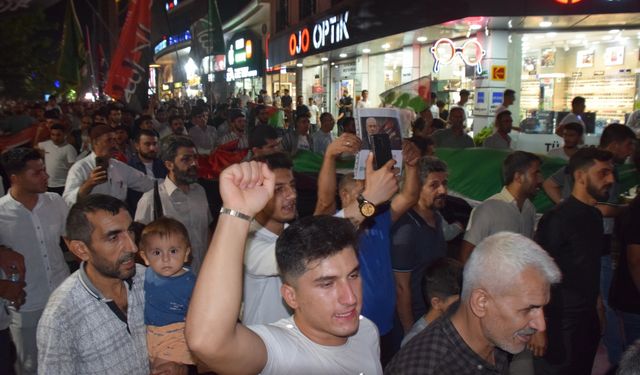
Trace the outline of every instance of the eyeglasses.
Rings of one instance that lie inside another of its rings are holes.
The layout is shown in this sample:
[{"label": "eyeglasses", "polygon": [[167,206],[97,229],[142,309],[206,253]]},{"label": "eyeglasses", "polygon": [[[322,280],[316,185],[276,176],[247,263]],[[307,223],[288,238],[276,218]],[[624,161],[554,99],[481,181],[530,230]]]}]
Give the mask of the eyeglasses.
[{"label": "eyeglasses", "polygon": [[481,61],[486,54],[486,52],[477,40],[471,40],[467,41],[460,47],[456,47],[451,39],[443,38],[438,40],[430,50],[435,60],[433,71],[437,73],[439,70],[441,64],[447,65],[452,62],[455,56],[459,55],[466,65],[476,65],[476,70],[478,74],[482,73]]}]

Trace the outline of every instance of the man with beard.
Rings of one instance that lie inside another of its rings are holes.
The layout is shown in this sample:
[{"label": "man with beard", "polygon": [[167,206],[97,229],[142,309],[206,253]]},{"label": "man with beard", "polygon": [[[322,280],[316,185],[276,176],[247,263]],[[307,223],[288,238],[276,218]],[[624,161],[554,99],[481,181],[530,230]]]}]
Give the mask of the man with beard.
[{"label": "man with beard", "polygon": [[168,172],[164,182],[158,185],[158,192],[163,213],[156,212],[157,203],[154,199],[154,190],[145,193],[138,203],[135,215],[135,221],[147,224],[156,218],[164,215],[180,221],[188,230],[193,259],[192,263],[193,271],[197,274],[206,252],[210,233],[209,226],[213,220],[209,208],[207,197],[203,187],[197,183],[197,152],[194,144],[189,137],[172,135],[162,140],[161,145],[160,156]]},{"label": "man with beard", "polygon": [[145,192],[153,189],[154,179],[112,157],[117,151],[114,130],[106,125],[95,125],[90,131],[93,152],[84,158],[76,162],[70,169],[67,176],[63,197],[69,206],[73,205],[77,199],[83,198],[92,193],[98,193],[110,195],[121,200],[125,200],[128,188],[141,192]]},{"label": "man with beard", "polygon": [[475,147],[474,141],[464,130],[465,110],[461,107],[451,107],[448,120],[450,127],[445,129],[438,130],[433,133],[433,137],[437,147],[450,148],[468,148]]},{"label": "man with beard", "polygon": [[595,207],[598,201],[606,201],[614,181],[613,154],[604,150],[590,147],[581,149],[571,157],[568,167],[574,178],[572,195],[546,213],[539,222],[535,240],[555,259],[563,274],[563,281],[553,291],[550,304],[545,311],[548,327],[547,338],[548,346],[542,345],[542,351],[546,350],[545,356],[534,359],[537,374],[590,374],[600,337],[600,329],[597,308],[600,291],[600,259],[606,246],[603,226],[602,213]]},{"label": "man with beard", "polygon": [[19,282],[23,287],[25,282],[26,301],[23,296],[4,306],[0,306],[4,310],[0,315],[4,318],[7,307],[11,319],[9,326],[13,340],[17,350],[17,364],[16,369],[18,374],[37,374],[37,362],[36,327],[50,295],[64,280],[70,274],[60,246],[60,239],[64,232],[64,223],[67,213],[67,206],[58,194],[47,192],[48,177],[42,156],[37,150],[24,148],[14,148],[2,154],[2,165],[11,182],[11,186],[7,194],[0,199],[0,244],[10,248],[24,256],[25,269],[21,269]]},{"label": "man with beard", "polygon": [[498,113],[495,120],[495,132],[484,140],[482,147],[496,149],[511,149],[511,138],[509,135],[512,129],[513,120],[510,111],[505,109]]},{"label": "man with beard", "polygon": [[446,256],[447,245],[443,233],[443,218],[438,210],[443,208],[446,202],[448,179],[447,165],[441,160],[430,157],[425,157],[420,160],[418,167],[421,186],[418,201],[410,210],[396,221],[392,228],[392,244],[391,259],[396,284],[397,306],[398,317],[405,333],[411,329],[416,320],[424,315],[427,311],[427,307],[422,297],[421,281],[424,275],[424,271],[436,260]]},{"label": "man with beard", "polygon": [[175,135],[188,135],[185,129],[184,122],[183,118],[178,115],[173,115],[169,117],[168,123],[169,125],[165,131],[160,133],[160,138],[164,138],[172,134]]},{"label": "man with beard", "polygon": [[[486,238],[478,244],[464,268],[462,292],[459,305],[452,308],[403,347],[385,370],[385,374],[422,375],[437,375],[508,374],[508,353],[516,354],[524,350],[534,333],[544,331],[546,327],[543,308],[550,300],[550,285],[560,282],[561,277],[560,270],[549,255],[533,241],[517,233],[501,232]],[[584,373],[566,372],[563,374],[586,374]]]},{"label": "man with beard", "polygon": [[197,151],[201,154],[206,155],[213,151],[218,144],[218,132],[214,126],[207,125],[203,108],[196,106],[191,110],[191,121],[193,125],[189,130],[189,136],[197,147]]},{"label": "man with beard", "polygon": [[[158,146],[158,136],[155,130],[141,129],[136,135],[134,141],[134,146],[137,152],[128,160],[128,165],[146,174],[148,176],[160,180],[165,178],[167,174],[166,168],[163,162],[159,159],[157,150]],[[135,210],[142,194],[129,188],[127,195],[127,204],[131,214],[135,214]]]},{"label": "man with beard", "polygon": [[135,263],[136,247],[131,229],[131,218],[123,202],[110,196],[99,194],[93,194],[73,205],[66,221],[66,243],[72,253],[82,260],[80,268],[64,281],[50,297],[38,327],[37,338],[39,355],[38,374],[87,374],[92,373],[137,374],[161,373],[186,374],[186,367],[173,363],[167,363],[160,366],[149,365],[146,344],[146,329],[144,323],[144,267]]},{"label": "man with beard", "polygon": [[229,131],[225,134],[219,134],[219,138],[218,145],[221,146],[233,141],[238,141],[237,149],[243,150],[249,148],[248,141],[248,137],[245,130],[247,121],[244,114],[239,110],[231,110],[228,115],[229,127]]},{"label": "man with beard", "polygon": [[536,211],[535,207],[530,201],[538,192],[542,184],[541,159],[534,154],[522,151],[515,151],[506,157],[502,166],[502,176],[505,184],[500,192],[492,196],[473,209],[468,224],[461,249],[461,261],[465,262],[477,244],[488,236],[501,231],[508,231],[521,234],[529,238],[533,239]]}]

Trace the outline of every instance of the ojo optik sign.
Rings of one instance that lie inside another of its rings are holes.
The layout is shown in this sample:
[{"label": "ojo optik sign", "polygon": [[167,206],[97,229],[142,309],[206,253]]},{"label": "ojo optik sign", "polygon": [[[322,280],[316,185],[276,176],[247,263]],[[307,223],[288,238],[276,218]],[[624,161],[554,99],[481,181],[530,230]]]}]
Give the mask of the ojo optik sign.
[{"label": "ojo optik sign", "polygon": [[333,45],[349,39],[348,23],[349,11],[346,11],[339,15],[330,17],[324,20],[318,22],[311,27],[305,27],[291,34],[289,38],[289,52],[290,56],[295,56],[299,54],[305,54],[311,50],[319,50],[327,46]]}]

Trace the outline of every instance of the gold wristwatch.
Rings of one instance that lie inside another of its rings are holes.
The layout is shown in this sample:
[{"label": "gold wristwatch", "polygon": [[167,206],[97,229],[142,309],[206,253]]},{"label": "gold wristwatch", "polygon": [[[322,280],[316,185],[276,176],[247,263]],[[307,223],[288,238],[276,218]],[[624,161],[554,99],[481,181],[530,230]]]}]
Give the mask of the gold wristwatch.
[{"label": "gold wristwatch", "polygon": [[361,214],[366,218],[373,217],[376,212],[376,205],[369,201],[364,198],[362,194],[358,195],[357,200],[359,204],[359,209]]}]

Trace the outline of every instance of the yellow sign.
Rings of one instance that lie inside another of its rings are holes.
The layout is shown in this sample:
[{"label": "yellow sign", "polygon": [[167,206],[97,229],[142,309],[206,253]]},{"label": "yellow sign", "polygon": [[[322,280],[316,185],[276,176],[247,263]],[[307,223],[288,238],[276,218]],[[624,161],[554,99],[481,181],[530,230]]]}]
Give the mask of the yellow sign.
[{"label": "yellow sign", "polygon": [[492,80],[497,81],[504,81],[506,78],[506,66],[496,65],[492,65],[491,73]]}]

